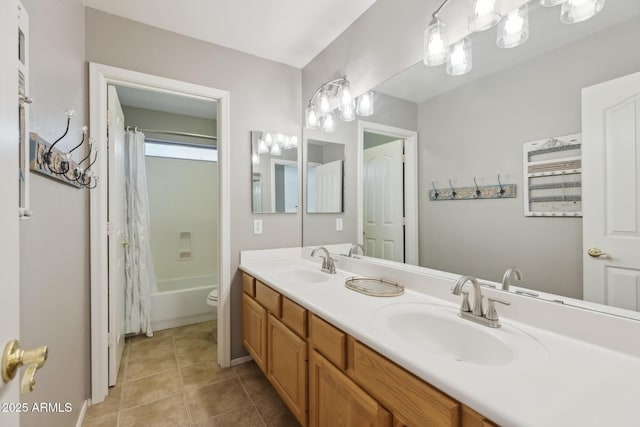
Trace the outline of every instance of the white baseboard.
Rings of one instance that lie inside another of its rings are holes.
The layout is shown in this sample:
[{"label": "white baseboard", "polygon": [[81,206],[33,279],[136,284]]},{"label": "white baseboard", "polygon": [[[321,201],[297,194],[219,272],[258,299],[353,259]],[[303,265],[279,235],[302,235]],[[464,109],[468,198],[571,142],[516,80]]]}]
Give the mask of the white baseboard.
[{"label": "white baseboard", "polygon": [[234,366],[248,362],[254,359],[253,358],[251,355],[246,355],[248,356],[245,356],[237,358],[231,360],[231,366]]},{"label": "white baseboard", "polygon": [[85,417],[89,401],[88,399],[83,402],[76,424],[76,427],[82,427],[83,422]]}]

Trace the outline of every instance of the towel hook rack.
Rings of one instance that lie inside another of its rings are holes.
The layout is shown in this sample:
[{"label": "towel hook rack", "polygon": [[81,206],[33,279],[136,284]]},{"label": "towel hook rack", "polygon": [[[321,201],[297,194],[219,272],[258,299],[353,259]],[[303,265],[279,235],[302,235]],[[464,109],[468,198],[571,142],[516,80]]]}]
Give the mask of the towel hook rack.
[{"label": "towel hook rack", "polygon": [[506,191],[503,186],[501,182],[500,175],[499,171],[497,175],[498,181],[498,183],[500,188],[498,192],[498,193],[500,197],[504,195],[506,192]]},{"label": "towel hook rack", "polygon": [[451,178],[449,178],[449,183],[451,190],[451,197],[452,199],[456,197],[457,193],[454,188],[452,184]]},{"label": "towel hook rack", "polygon": [[433,195],[434,199],[438,199],[438,198],[440,194],[437,189],[435,185],[435,183],[433,179],[432,181],[431,181],[434,192]]},{"label": "towel hook rack", "polygon": [[476,188],[475,193],[475,198],[476,198],[480,197],[481,193],[481,191],[479,189],[476,179],[475,175],[473,178],[473,180]]}]

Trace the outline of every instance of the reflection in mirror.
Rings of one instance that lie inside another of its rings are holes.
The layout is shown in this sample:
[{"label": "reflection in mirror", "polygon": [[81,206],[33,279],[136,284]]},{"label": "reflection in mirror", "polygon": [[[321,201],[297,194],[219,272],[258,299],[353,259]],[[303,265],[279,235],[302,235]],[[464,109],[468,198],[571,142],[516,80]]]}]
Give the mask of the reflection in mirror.
[{"label": "reflection in mirror", "polygon": [[[530,16],[531,33],[528,42],[515,49],[498,49],[493,31],[473,34],[474,70],[461,77],[448,77],[442,68],[428,68],[419,63],[373,89],[378,99],[391,99],[386,109],[377,101],[376,115],[367,121],[413,129],[397,122],[413,120],[418,134],[419,190],[418,204],[419,226],[419,265],[458,274],[468,274],[493,282],[499,287],[507,267],[519,267],[524,280],[512,283],[512,291],[527,287],[534,296],[563,300],[585,299],[584,306],[637,318],[639,300],[631,295],[640,295],[640,260],[631,254],[639,249],[621,249],[609,258],[589,256],[587,250],[594,246],[606,253],[612,253],[611,244],[590,235],[588,206],[583,203],[584,225],[581,217],[531,217],[524,214],[523,147],[525,143],[566,135],[582,133],[582,195],[594,201],[599,183],[618,179],[619,185],[609,187],[610,200],[619,200],[622,206],[630,200],[638,200],[640,186],[635,179],[640,173],[629,169],[638,166],[628,161],[608,175],[595,175],[594,167],[601,156],[588,159],[589,149],[599,140],[586,132],[603,121],[605,105],[587,121],[589,100],[597,97],[585,97],[582,89],[606,82],[611,91],[620,84],[618,78],[640,72],[640,53],[634,41],[640,39],[640,1],[621,0],[608,3],[601,13],[588,21],[575,25],[559,23],[557,9],[531,7]],[[516,198],[481,200],[428,200],[432,180],[437,188],[447,188],[450,178],[454,188],[475,186],[474,177],[480,187],[497,184],[497,172],[505,183],[516,183],[518,190]],[[616,233],[632,238],[622,219],[640,217],[630,203],[625,213],[610,218],[621,221]],[[640,103],[640,87],[632,87],[626,96],[616,98],[615,105],[625,106]],[[358,241],[357,231],[346,229],[342,240],[325,232],[327,243],[353,243]],[[308,229],[305,222],[304,243],[314,245],[324,244],[312,230],[309,234],[315,239],[307,239]],[[640,153],[640,143],[635,132],[626,139],[630,147]],[[624,118],[613,107],[607,115],[619,122]],[[345,209],[345,224],[355,224],[348,216],[356,214]],[[589,274],[588,266],[595,263],[600,270]],[[345,170],[351,168],[353,157],[347,156]],[[629,129],[639,129],[640,123],[626,123]],[[594,288],[584,278],[598,278]],[[624,258],[630,259],[626,265],[615,265]],[[349,139],[362,137],[353,133]]]},{"label": "reflection in mirror", "polygon": [[343,213],[343,165],[345,158],[345,148],[344,144],[308,139],[307,146],[307,213]]},{"label": "reflection in mirror", "polygon": [[252,161],[252,201],[253,213],[296,213],[298,209],[298,137],[273,132],[251,131]]}]

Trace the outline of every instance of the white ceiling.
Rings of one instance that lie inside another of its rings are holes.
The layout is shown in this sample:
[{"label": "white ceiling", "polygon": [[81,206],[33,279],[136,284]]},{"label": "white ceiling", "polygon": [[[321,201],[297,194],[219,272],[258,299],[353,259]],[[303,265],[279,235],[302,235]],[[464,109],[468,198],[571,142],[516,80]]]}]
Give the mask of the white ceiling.
[{"label": "white ceiling", "polygon": [[373,4],[376,0],[196,0],[83,0],[86,6],[163,29],[300,68],[304,67]]}]

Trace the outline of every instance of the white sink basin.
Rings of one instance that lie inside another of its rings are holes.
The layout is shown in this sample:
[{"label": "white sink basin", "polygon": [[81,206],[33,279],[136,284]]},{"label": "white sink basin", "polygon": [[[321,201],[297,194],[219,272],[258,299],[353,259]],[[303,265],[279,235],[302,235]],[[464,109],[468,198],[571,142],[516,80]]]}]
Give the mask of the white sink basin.
[{"label": "white sink basin", "polygon": [[319,271],[317,271],[302,269],[294,269],[296,270],[283,271],[277,273],[278,278],[289,282],[302,283],[319,283],[324,282],[329,280],[330,274]]},{"label": "white sink basin", "polygon": [[456,310],[449,307],[423,303],[400,303],[386,306],[378,310],[375,315],[375,320],[379,327],[393,335],[394,339],[410,346],[415,353],[428,353],[455,361],[480,365],[504,365],[519,362],[530,362],[544,360],[548,357],[545,347],[532,336],[512,326],[504,325],[500,328],[490,328],[459,317]]}]

